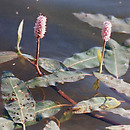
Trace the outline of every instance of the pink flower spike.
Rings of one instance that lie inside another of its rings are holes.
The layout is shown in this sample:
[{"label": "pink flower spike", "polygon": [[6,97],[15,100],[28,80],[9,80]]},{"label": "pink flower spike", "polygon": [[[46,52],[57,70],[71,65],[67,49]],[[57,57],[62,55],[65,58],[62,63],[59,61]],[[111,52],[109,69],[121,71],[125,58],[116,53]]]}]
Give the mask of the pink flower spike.
[{"label": "pink flower spike", "polygon": [[111,34],[112,25],[111,22],[107,21],[106,20],[103,24],[101,35],[102,35],[103,40],[107,42],[110,38]]},{"label": "pink flower spike", "polygon": [[45,35],[46,31],[46,27],[47,17],[42,15],[41,15],[38,17],[37,18],[34,29],[34,33],[37,39],[38,38],[43,38]]}]

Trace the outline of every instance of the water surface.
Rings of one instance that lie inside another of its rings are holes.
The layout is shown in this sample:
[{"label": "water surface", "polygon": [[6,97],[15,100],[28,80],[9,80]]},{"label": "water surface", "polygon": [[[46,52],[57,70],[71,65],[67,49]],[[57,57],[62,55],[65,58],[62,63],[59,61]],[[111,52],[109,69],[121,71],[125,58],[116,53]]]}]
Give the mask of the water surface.
[{"label": "water surface", "polygon": [[[23,33],[23,37],[21,43],[21,47],[23,52],[35,56],[36,44],[36,39],[34,36],[33,29],[37,16],[41,13],[48,17],[47,28],[47,32],[44,39],[42,41],[41,39],[40,57],[47,57],[57,59],[62,61],[66,58],[71,56],[75,53],[80,52],[87,50],[92,47],[102,45],[102,41],[100,33],[101,31],[100,29],[94,28],[85,23],[82,22],[75,18],[72,13],[76,12],[97,13],[101,13],[105,15],[113,15],[117,17],[122,18],[129,17],[130,11],[129,9],[130,1],[126,0],[122,1],[116,0],[90,0],[41,0],[37,1],[33,0],[2,0],[0,4],[0,51],[9,50],[15,50],[16,43],[17,39],[17,29],[20,22],[23,18],[25,20]],[[91,77],[86,77],[84,80],[73,83],[68,83],[64,85],[59,85],[60,90],[61,89],[77,102],[92,97],[95,93],[92,88],[92,86],[96,79]],[[82,115],[77,115],[73,116],[70,120],[66,122],[61,124],[61,130],[91,130],[102,129],[107,126],[111,125],[111,124],[89,116],[84,114]],[[19,78],[25,81],[34,77],[36,73],[35,68],[25,61],[22,61],[22,65],[20,59],[17,59],[10,62],[0,65],[0,72],[7,70],[12,72]],[[67,103],[67,101],[57,94],[53,89],[49,88],[45,88],[44,90],[46,94],[46,99],[49,99],[63,103]],[[113,96],[120,100],[123,100],[111,90],[101,84],[99,91],[105,95]],[[112,38],[116,40],[120,43],[123,43],[130,36],[126,34],[112,33]],[[27,130],[43,130],[43,122],[41,122],[33,126],[28,127]],[[116,121],[118,118],[118,123],[128,124],[128,120],[123,120],[116,116],[107,115],[108,119],[114,118]],[[121,77],[126,81],[129,82],[130,73],[128,71],[125,76]],[[85,71],[89,72],[96,71],[97,68]],[[3,110],[3,105],[1,105],[0,111],[1,115]],[[35,92],[34,95],[38,100],[40,99]],[[127,102],[123,106],[129,107]],[[60,112],[57,118],[60,118],[61,114]],[[15,66],[12,65],[15,63]]]}]

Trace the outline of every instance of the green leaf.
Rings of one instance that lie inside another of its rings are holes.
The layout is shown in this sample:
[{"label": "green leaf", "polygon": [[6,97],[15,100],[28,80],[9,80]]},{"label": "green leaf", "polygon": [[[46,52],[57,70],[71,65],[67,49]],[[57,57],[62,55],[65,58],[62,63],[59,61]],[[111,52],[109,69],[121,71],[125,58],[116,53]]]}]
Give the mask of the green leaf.
[{"label": "green leaf", "polygon": [[117,79],[109,75],[102,74],[98,73],[94,73],[94,74],[97,78],[108,86],[108,87],[116,89],[119,93],[122,93],[129,97],[130,97],[130,84],[129,84],[125,82],[121,79]]},{"label": "green leaf", "polygon": [[90,113],[94,111],[100,111],[110,109],[112,109],[120,105],[120,102],[114,98],[112,97],[95,97],[88,100],[85,100],[78,103],[73,107],[73,113],[75,114]]},{"label": "green leaf", "polygon": [[56,83],[72,82],[73,82],[83,79],[87,74],[80,71],[66,71],[64,72],[54,72],[53,74],[42,76],[44,77],[37,77],[33,79],[26,82],[26,85],[30,87],[30,88],[41,87],[47,87],[53,85],[51,86],[55,86]]},{"label": "green leaf", "polygon": [[51,73],[53,73],[55,71],[66,71],[67,69],[63,63],[57,60],[46,58],[39,58],[39,66],[43,68],[45,70]]},{"label": "green leaf", "polygon": [[5,108],[8,112],[13,121],[16,123],[24,124],[27,121],[32,121],[34,119],[35,115],[35,102],[28,89],[24,82],[15,77],[11,72],[4,71],[2,74],[1,82],[1,86],[2,96],[5,106]]},{"label": "green leaf", "polygon": [[1,117],[0,118],[0,130],[14,130],[15,126],[14,122],[11,120]]},{"label": "green leaf", "polygon": [[[27,126],[30,126],[35,124],[39,122],[39,121],[36,120],[36,117],[34,120],[25,122],[26,127]],[[6,109],[5,108],[2,116],[3,117],[10,120],[14,123],[11,119]],[[21,128],[22,128],[22,125],[20,124],[15,124],[16,128],[16,129]],[[6,130],[7,130],[7,129],[6,128]]]},{"label": "green leaf", "polygon": [[105,126],[106,130],[130,130],[130,125],[116,125],[112,126],[106,127]]},{"label": "green leaf", "polygon": [[112,24],[112,32],[117,32],[126,33],[130,34],[130,18],[127,18],[123,19],[117,18],[111,15],[107,16],[106,16],[102,14],[93,14],[87,13],[81,12],[83,13],[73,13],[75,17],[76,17],[80,20],[89,24],[94,27],[98,27],[98,28],[102,29],[103,22],[106,21],[110,21]]},{"label": "green leaf", "polygon": [[60,120],[61,123],[66,121],[70,119],[72,117],[73,113],[72,114],[72,109],[70,109],[66,111],[63,113],[63,115]]},{"label": "green leaf", "polygon": [[123,108],[114,108],[116,109],[111,109],[107,110],[107,112],[111,112],[112,113],[117,114],[125,118],[126,118],[130,119],[130,110],[126,110]]},{"label": "green leaf", "polygon": [[130,60],[130,47],[128,48],[129,47],[124,47],[126,57]]},{"label": "green leaf", "polygon": [[54,115],[61,110],[60,109],[60,108],[57,103],[56,103],[52,101],[51,101],[47,100],[49,101],[38,102],[36,105],[36,114],[37,118],[48,118]]},{"label": "green leaf", "polygon": [[47,125],[46,123],[46,126],[42,129],[45,130],[60,130],[60,129],[54,121],[49,121]]},{"label": "green leaf", "polygon": [[4,52],[0,52],[0,64],[14,59],[18,57],[17,53],[12,51],[2,51]]},{"label": "green leaf", "polygon": [[87,51],[75,54],[71,57],[66,59],[63,63],[67,68],[81,69],[90,68],[96,67],[100,65],[99,64],[97,56],[97,51],[100,50],[101,52],[102,48],[100,47],[94,47]]},{"label": "green leaf", "polygon": [[115,41],[111,39],[107,42],[106,49],[104,60],[104,64],[106,68],[109,72],[117,77],[117,78],[125,74],[127,71],[129,67],[129,59],[126,57],[125,52],[123,47],[121,46]]},{"label": "green leaf", "polygon": [[17,49],[20,54],[20,47],[19,47],[22,36],[23,26],[24,20],[22,20],[19,25],[18,30],[18,34],[17,45]]},{"label": "green leaf", "polygon": [[99,63],[100,65],[102,61],[101,55],[101,51],[99,50],[97,50],[97,56]]}]

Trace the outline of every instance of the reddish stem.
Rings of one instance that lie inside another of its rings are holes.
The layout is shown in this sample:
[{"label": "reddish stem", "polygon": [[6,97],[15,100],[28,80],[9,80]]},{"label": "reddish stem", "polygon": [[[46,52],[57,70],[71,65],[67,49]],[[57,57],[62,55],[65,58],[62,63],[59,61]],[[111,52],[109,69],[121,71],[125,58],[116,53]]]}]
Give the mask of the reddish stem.
[{"label": "reddish stem", "polygon": [[40,42],[40,38],[41,37],[37,38],[37,48],[36,57],[36,61],[35,66],[39,76],[43,76],[43,75],[40,70],[38,65],[39,55]]},{"label": "reddish stem", "polygon": [[101,61],[99,73],[102,73],[102,69],[103,61],[104,53],[105,51],[106,41],[104,40],[102,52],[101,59]]},{"label": "reddish stem", "polygon": [[71,104],[76,105],[77,103],[67,95],[60,89],[55,86],[52,86],[52,88],[58,92],[61,96],[71,103]]}]

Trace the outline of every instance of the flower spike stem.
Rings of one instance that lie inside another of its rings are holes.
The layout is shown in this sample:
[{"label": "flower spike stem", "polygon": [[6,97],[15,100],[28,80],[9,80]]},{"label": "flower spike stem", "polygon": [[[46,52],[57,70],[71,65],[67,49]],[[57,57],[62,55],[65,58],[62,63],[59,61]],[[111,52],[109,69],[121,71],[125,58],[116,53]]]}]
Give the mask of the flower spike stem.
[{"label": "flower spike stem", "polygon": [[36,57],[36,61],[35,66],[39,76],[43,76],[43,75],[40,70],[38,64],[39,56],[39,52],[40,42],[40,38],[41,37],[37,38],[37,46]]},{"label": "flower spike stem", "polygon": [[102,73],[102,69],[103,61],[104,53],[105,51],[106,41],[104,40],[102,52],[101,58],[101,62],[100,66],[99,73]]}]

